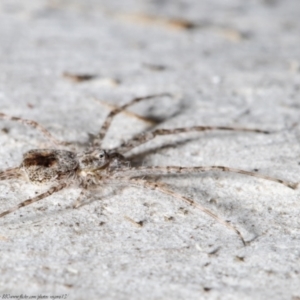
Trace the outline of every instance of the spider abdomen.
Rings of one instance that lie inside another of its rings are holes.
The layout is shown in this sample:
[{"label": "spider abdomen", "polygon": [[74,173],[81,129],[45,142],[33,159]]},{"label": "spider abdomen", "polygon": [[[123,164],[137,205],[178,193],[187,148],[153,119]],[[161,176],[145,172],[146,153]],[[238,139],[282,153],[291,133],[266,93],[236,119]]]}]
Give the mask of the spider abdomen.
[{"label": "spider abdomen", "polygon": [[70,151],[63,150],[45,149],[36,149],[26,152],[23,156],[23,161],[21,165],[21,169],[23,170],[30,181],[36,183],[42,183],[52,181],[56,179],[59,179],[65,176],[68,176],[75,171],[79,167],[79,163],[76,157],[76,154]]}]

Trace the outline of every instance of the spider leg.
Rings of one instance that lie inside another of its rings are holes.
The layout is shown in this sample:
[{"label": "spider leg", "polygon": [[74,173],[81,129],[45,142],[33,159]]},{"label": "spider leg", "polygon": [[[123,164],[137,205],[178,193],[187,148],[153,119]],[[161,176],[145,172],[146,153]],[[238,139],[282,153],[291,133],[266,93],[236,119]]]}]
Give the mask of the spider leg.
[{"label": "spider leg", "polygon": [[135,98],[129,102],[122,106],[118,107],[110,112],[107,116],[100,130],[98,135],[94,138],[93,142],[93,146],[96,147],[101,147],[102,140],[103,140],[111,124],[114,117],[125,110],[129,107],[135,104],[144,100],[150,99],[158,97],[168,96],[172,96],[171,95],[167,93],[163,93],[163,94],[152,95],[148,96]]},{"label": "spider leg", "polygon": [[0,112],[0,118],[4,120],[8,120],[18,122],[25,125],[29,126],[37,130],[43,134],[45,138],[50,140],[53,144],[58,145],[68,145],[68,143],[66,142],[61,141],[57,139],[45,128],[41,125],[35,121],[18,117],[11,116]]},{"label": "spider leg", "polygon": [[16,206],[8,210],[3,212],[0,214],[0,218],[17,210],[25,206],[29,205],[45,198],[61,190],[67,186],[66,182],[61,184],[53,186],[47,191],[46,192],[32,198],[26,200],[20,203]]},{"label": "spider leg", "polygon": [[213,126],[195,126],[191,127],[182,128],[168,129],[157,129],[152,132],[144,133],[139,134],[132,139],[124,143],[115,149],[112,150],[123,154],[129,151],[134,148],[139,146],[153,139],[158,136],[170,135],[175,134],[194,132],[210,131],[215,130],[229,131],[250,132],[269,134],[270,132],[268,131],[256,129],[247,128],[239,127],[214,126]]},{"label": "spider leg", "polygon": [[215,220],[219,223],[225,226],[236,233],[238,235],[242,242],[245,247],[246,243],[240,231],[233,225],[221,218],[217,215],[211,211],[200,204],[191,199],[184,196],[171,190],[166,188],[160,184],[141,179],[130,179],[128,180],[123,180],[125,181],[132,185],[139,186],[141,186],[145,188],[153,190],[153,189],[165,194],[169,195],[175,198],[179,199],[200,210]]},{"label": "spider leg", "polygon": [[[135,118],[144,122],[147,123],[151,124],[153,126],[157,124],[158,123],[150,118],[145,117],[135,113],[131,111],[125,110],[121,112],[127,115],[127,116]],[[92,99],[98,103],[102,104],[102,105],[114,110],[120,108],[116,105],[114,105],[105,101],[96,99],[97,98],[94,98]]]},{"label": "spider leg", "polygon": [[233,168],[222,166],[203,166],[191,167],[169,166],[140,166],[138,167],[128,167],[127,169],[123,169],[119,171],[115,171],[112,175],[116,178],[121,177],[129,177],[159,175],[177,174],[198,173],[213,171],[217,171],[241,174],[258,178],[279,183],[288,187],[292,189],[296,189],[299,183],[292,182],[286,181],[261,174],[254,172]]},{"label": "spider leg", "polygon": [[7,180],[14,179],[18,179],[24,176],[23,175],[23,174],[19,167],[15,167],[17,168],[10,168],[6,170],[2,171],[0,171],[0,180]]}]

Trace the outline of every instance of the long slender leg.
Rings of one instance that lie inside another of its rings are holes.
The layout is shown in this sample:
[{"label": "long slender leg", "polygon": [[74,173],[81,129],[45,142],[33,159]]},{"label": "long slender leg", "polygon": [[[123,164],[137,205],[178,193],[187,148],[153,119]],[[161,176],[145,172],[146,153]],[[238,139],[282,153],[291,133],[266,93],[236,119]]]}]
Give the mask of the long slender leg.
[{"label": "long slender leg", "polygon": [[67,186],[67,184],[65,183],[61,183],[63,184],[56,185],[52,187],[47,191],[37,196],[26,200],[20,203],[16,206],[8,210],[3,212],[0,214],[0,218],[17,210],[25,206],[29,205],[45,198],[61,190]]},{"label": "long slender leg", "polygon": [[55,145],[68,145],[68,143],[66,142],[61,141],[57,139],[46,129],[41,125],[35,121],[12,116],[2,113],[0,113],[0,118],[5,120],[9,120],[21,123],[29,126],[39,131],[40,132]]},{"label": "long slender leg", "polygon": [[244,245],[245,247],[246,243],[240,231],[233,225],[218,216],[211,211],[200,204],[191,199],[184,196],[171,190],[166,188],[158,183],[148,181],[141,179],[129,179],[123,181],[127,182],[132,185],[141,186],[145,188],[152,189],[156,190],[160,192],[181,200],[187,203],[192,206],[197,208],[206,214],[211,217],[219,223],[234,231],[239,237]]},{"label": "long slender leg", "polygon": [[168,96],[172,96],[171,95],[167,93],[163,93],[163,94],[152,95],[143,97],[139,97],[132,100],[124,105],[117,108],[111,111],[106,118],[101,128],[99,133],[95,138],[93,142],[93,146],[96,147],[101,147],[102,140],[103,140],[110,126],[112,121],[115,116],[123,111],[128,108],[128,107],[133,105],[144,100],[150,99],[158,97]]},{"label": "long slender leg", "polygon": [[23,175],[23,174],[19,167],[15,167],[17,168],[10,168],[3,171],[0,171],[0,180],[4,180],[17,179],[22,177]]},{"label": "long slender leg", "polygon": [[218,171],[225,172],[236,173],[263,179],[270,181],[276,182],[284,185],[292,189],[296,189],[299,183],[292,182],[286,181],[261,174],[249,171],[221,166],[203,166],[191,167],[169,166],[140,166],[138,167],[131,167],[126,169],[116,170],[114,173],[114,178],[135,177],[157,175],[177,174],[198,173],[212,171]]},{"label": "long slender leg", "polygon": [[112,150],[123,154],[127,152],[134,148],[139,146],[153,139],[158,136],[160,136],[176,134],[192,132],[198,132],[216,130],[228,131],[251,132],[267,134],[271,133],[268,131],[248,128],[238,127],[215,126],[194,126],[192,127],[181,128],[169,129],[158,129],[151,132],[139,134],[132,139],[124,143],[120,146]]},{"label": "long slender leg", "polygon": [[[157,124],[158,123],[154,120],[150,118],[148,118],[144,116],[142,116],[131,111],[125,110],[124,110],[121,112],[127,115],[127,116],[135,118],[149,124],[153,126]],[[120,108],[116,105],[114,105],[105,101],[94,98],[93,99],[93,100],[107,107],[112,110],[113,110]]]}]

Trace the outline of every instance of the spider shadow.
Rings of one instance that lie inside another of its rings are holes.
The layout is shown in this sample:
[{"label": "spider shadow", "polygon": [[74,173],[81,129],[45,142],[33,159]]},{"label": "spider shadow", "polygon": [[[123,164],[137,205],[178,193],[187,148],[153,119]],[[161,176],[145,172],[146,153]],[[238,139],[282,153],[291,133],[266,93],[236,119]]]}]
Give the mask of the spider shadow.
[{"label": "spider shadow", "polygon": [[[200,187],[200,191],[194,192],[199,196],[191,198],[195,201],[211,210],[211,209],[217,213],[219,211],[223,211],[222,215],[227,216],[225,215],[229,216],[225,218],[227,222],[231,223],[231,219],[235,219],[234,222],[236,224],[243,224],[240,229],[244,230],[250,238],[246,242],[248,246],[262,235],[263,231],[255,227],[255,219],[252,218],[253,212],[251,209],[244,208],[236,195],[229,203],[223,201],[223,199],[217,196],[212,195],[208,192],[204,191]],[[118,188],[100,197],[87,197],[86,201],[82,202],[78,207],[74,208],[71,206],[66,209],[79,209],[96,201],[102,201],[106,199],[110,199],[112,196],[119,195],[127,188],[127,186],[117,184]],[[164,184],[164,182],[160,181],[161,177],[176,178],[179,180],[181,179],[177,177],[186,177],[192,175],[184,175],[168,174],[165,176],[147,176],[142,178],[146,179],[150,179],[151,182],[159,181],[159,182]],[[211,219],[204,214],[202,216],[202,212],[189,206],[188,204],[182,203],[178,209],[182,208],[187,209],[190,213],[199,215],[200,219],[202,217]],[[183,195],[180,191],[186,187],[180,187],[180,182],[172,184],[166,183],[167,187],[172,190],[178,190],[178,193],[184,196],[188,196],[184,193]],[[234,211],[243,211],[242,216],[239,213],[237,218],[234,217]],[[203,177],[208,176],[205,174],[194,174]],[[137,189],[142,191],[142,188],[136,187]],[[218,198],[217,204],[213,204]],[[221,224],[216,223],[215,224],[212,219],[213,224],[219,225]],[[208,197],[210,200],[206,201]],[[219,227],[222,229],[222,226]]]},{"label": "spider shadow", "polygon": [[[179,140],[165,143],[162,143],[164,144],[153,147],[148,147],[144,150],[137,153],[126,155],[126,158],[130,159],[134,163],[133,166],[146,157],[146,156],[155,154],[161,150],[165,150],[172,149],[182,146],[190,142],[198,140],[200,138],[203,140],[210,140],[212,136],[205,135],[200,136],[202,137],[197,136],[185,138],[182,138],[178,137]],[[215,136],[223,138],[227,136],[231,136],[233,134],[228,132],[225,136],[223,131],[222,133],[214,133],[214,137]],[[129,154],[130,152],[135,149],[129,150]],[[143,146],[145,145],[144,143]]]},{"label": "spider shadow", "polygon": [[140,165],[141,161],[143,161],[143,159],[149,155],[151,155],[155,154],[161,150],[175,149],[174,148],[185,144],[194,140],[196,140],[192,138],[188,138],[181,141],[175,142],[165,143],[165,144],[154,147],[149,148],[140,152],[126,156],[127,160],[128,158],[132,164],[132,166],[136,166]]}]

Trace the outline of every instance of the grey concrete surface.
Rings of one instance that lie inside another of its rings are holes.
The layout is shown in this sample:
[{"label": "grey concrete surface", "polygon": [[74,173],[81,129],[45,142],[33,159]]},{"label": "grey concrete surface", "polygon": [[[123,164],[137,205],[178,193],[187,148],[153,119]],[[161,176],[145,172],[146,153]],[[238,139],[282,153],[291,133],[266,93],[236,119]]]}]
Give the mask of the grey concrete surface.
[{"label": "grey concrete surface", "polygon": [[[222,165],[249,170],[258,169],[260,173],[296,182],[300,181],[299,111],[300,65],[300,1],[242,0],[97,1],[2,0],[0,4],[0,111],[40,122],[58,138],[81,143],[87,142],[89,134],[96,134],[109,110],[107,104],[120,105],[136,96],[168,92],[175,95],[172,99],[160,98],[137,105],[130,110],[158,121],[154,128],[171,128],[196,125],[221,125],[254,127],[273,131],[271,135],[217,132],[164,137],[136,149],[141,164],[194,166],[201,165]],[[72,299],[300,299],[300,193],[275,183],[246,176],[214,173],[160,178],[176,191],[194,199],[237,226],[249,244],[244,248],[236,235],[210,218],[176,199],[151,191],[129,187],[105,187],[85,205],[76,210],[69,208],[80,192],[76,189],[67,189],[40,202],[0,219],[0,296],[56,297]],[[35,130],[11,122],[0,120],[0,169],[18,165],[25,150],[49,147],[49,143]],[[16,181],[0,181],[0,211],[4,210],[48,188]],[[104,146],[109,148],[139,132],[150,129],[150,124],[128,114],[122,114],[115,119]],[[77,83],[64,73],[96,75],[94,79]],[[144,223],[140,228],[130,220]]]}]

